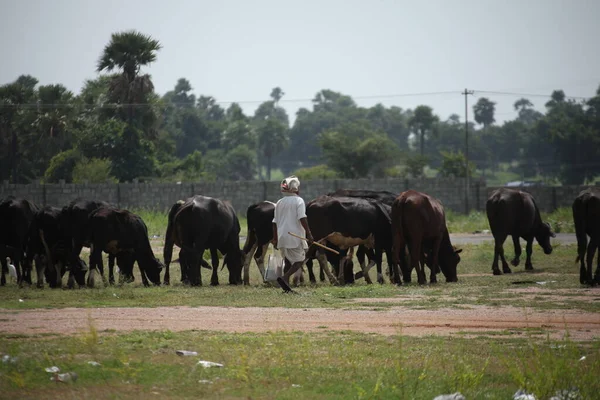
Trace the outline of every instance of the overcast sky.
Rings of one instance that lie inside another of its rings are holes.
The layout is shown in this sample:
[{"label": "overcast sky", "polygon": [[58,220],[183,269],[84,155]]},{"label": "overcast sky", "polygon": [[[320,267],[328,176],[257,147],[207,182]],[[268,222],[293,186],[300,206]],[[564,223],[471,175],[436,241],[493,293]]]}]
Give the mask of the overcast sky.
[{"label": "overcast sky", "polygon": [[[279,86],[286,92],[283,103],[291,117],[299,107],[311,107],[310,101],[290,101],[298,99],[312,99],[319,90],[327,88],[353,96],[359,105],[370,106],[378,102],[408,108],[421,104],[429,104],[443,120],[453,113],[464,115],[464,99],[459,93],[465,88],[477,90],[469,100],[472,105],[480,95],[497,102],[497,121],[514,118],[512,104],[519,96],[485,94],[477,91],[499,91],[549,95],[553,89],[562,89],[570,96],[592,97],[600,83],[600,54],[597,41],[600,37],[600,0],[447,0],[427,1],[379,0],[162,0],[0,0],[0,47],[3,51],[0,66],[0,84],[10,83],[23,73],[38,77],[41,84],[61,83],[74,92],[79,92],[84,81],[96,77],[96,61],[113,32],[136,29],[159,40],[163,45],[156,62],[144,70],[152,75],[156,91],[161,94],[173,88],[178,78],[185,77],[191,82],[195,94],[211,95],[223,102],[239,101],[247,112],[252,112],[257,104],[242,102],[267,99],[272,87]],[[528,96],[541,111],[548,98]],[[452,94],[411,96],[405,95],[447,91]]]}]

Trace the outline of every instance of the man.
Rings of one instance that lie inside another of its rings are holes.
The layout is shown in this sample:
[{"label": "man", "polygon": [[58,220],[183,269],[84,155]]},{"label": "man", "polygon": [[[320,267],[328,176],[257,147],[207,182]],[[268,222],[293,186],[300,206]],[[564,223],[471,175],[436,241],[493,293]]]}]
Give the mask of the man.
[{"label": "man", "polygon": [[273,222],[273,244],[275,248],[280,250],[282,257],[292,266],[283,275],[277,279],[280,286],[286,293],[293,292],[289,286],[289,277],[302,267],[305,259],[305,252],[308,247],[307,242],[288,233],[290,232],[301,237],[306,238],[310,243],[314,240],[307,221],[306,214],[306,207],[304,201],[299,195],[300,180],[295,176],[291,176],[281,181],[281,192],[283,196],[276,204]]}]

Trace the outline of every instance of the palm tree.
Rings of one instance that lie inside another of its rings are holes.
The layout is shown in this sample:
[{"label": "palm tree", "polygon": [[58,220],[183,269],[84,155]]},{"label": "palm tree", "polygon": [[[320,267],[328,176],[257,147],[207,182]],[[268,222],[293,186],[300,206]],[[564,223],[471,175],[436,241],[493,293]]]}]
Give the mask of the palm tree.
[{"label": "palm tree", "polygon": [[111,40],[105,47],[102,54],[97,63],[97,72],[105,71],[110,72],[116,69],[121,69],[121,73],[113,77],[109,90],[111,101],[122,104],[129,104],[128,111],[128,122],[132,122],[133,114],[132,104],[144,101],[148,94],[152,93],[154,88],[149,75],[140,75],[141,67],[156,61],[156,53],[162,46],[158,41],[137,31],[133,30],[111,34]]},{"label": "palm tree", "polygon": [[409,119],[409,126],[411,126],[420,137],[420,155],[424,157],[424,141],[426,133],[433,133],[436,125],[438,121],[438,117],[434,115],[431,107],[423,105],[420,105],[415,108],[413,116]]},{"label": "palm tree", "polygon": [[284,149],[287,143],[287,128],[285,125],[275,118],[269,118],[259,125],[257,131],[258,147],[266,158],[267,166],[267,179],[271,180],[271,165],[272,157],[278,152]]},{"label": "palm tree", "polygon": [[484,125],[484,128],[487,128],[495,122],[495,116],[494,118],[495,110],[495,103],[484,97],[481,97],[473,107],[474,113],[474,117],[476,122]]}]

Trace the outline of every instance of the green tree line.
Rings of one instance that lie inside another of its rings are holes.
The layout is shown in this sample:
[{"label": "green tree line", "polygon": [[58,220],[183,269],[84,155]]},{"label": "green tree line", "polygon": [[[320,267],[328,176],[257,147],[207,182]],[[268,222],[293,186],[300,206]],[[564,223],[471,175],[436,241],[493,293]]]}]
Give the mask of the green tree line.
[{"label": "green tree line", "polygon": [[[351,96],[328,89],[320,90],[312,100],[312,109],[299,108],[293,123],[280,103],[286,93],[278,86],[270,91],[270,100],[259,105],[253,115],[246,115],[239,104],[233,103],[224,108],[213,96],[193,94],[194,89],[186,78],[179,78],[171,90],[163,95],[156,94],[151,77],[142,70],[158,58],[162,46],[158,40],[136,31],[115,32],[100,53],[97,65],[98,78],[86,81],[77,95],[60,84],[40,85],[36,77],[24,75],[0,88],[0,179],[18,183],[28,183],[40,179],[46,182],[94,182],[143,180],[176,181],[271,179],[275,169],[287,174],[294,173],[305,179],[318,178],[420,177],[429,169],[442,176],[466,176],[467,165],[463,152],[465,145],[465,124],[457,114],[442,119],[427,104],[408,109],[380,104],[370,107],[359,107]],[[504,164],[521,176],[542,178],[565,184],[580,184],[594,180],[600,173],[600,87],[595,96],[584,101],[568,98],[562,90],[551,92],[543,113],[536,111],[529,99],[523,98],[513,104],[518,117],[496,125],[494,101],[480,96],[473,107],[473,121],[468,123],[470,174],[492,175]]]}]

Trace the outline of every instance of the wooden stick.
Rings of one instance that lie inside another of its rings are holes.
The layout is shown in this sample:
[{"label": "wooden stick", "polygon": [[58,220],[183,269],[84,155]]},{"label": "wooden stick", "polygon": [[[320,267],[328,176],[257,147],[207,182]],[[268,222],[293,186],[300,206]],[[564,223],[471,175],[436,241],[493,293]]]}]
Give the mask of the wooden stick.
[{"label": "wooden stick", "polygon": [[[320,243],[315,241],[314,241],[310,244],[314,244],[324,249],[334,253],[338,255],[340,254],[339,252]],[[308,242],[309,241],[308,239],[295,234],[291,232],[288,232],[288,234],[289,234],[300,239],[304,240]]]}]

